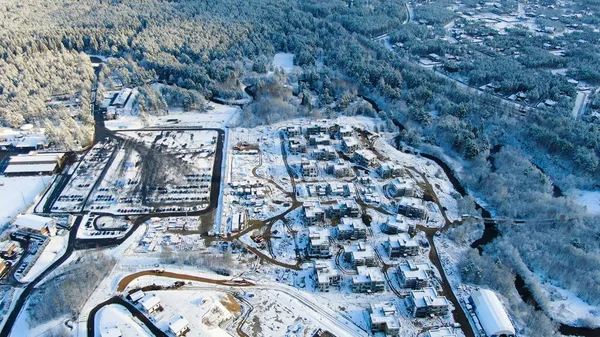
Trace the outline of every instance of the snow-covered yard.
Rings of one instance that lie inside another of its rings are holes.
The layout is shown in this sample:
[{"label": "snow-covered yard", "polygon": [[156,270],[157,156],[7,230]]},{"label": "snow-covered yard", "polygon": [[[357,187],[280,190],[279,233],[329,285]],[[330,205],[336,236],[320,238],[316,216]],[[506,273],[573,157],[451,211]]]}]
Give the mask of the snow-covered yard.
[{"label": "snow-covered yard", "polygon": [[48,176],[14,177],[10,177],[0,176],[0,224],[6,223],[20,212],[27,208],[36,198],[52,180],[52,177]]}]

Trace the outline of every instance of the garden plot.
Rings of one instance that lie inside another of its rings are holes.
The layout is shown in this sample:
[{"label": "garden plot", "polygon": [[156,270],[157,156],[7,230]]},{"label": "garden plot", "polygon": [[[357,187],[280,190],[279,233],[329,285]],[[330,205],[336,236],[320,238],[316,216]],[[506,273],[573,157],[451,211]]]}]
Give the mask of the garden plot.
[{"label": "garden plot", "polygon": [[116,141],[107,141],[98,143],[87,152],[80,161],[79,165],[75,169],[68,183],[54,203],[52,207],[52,212],[73,211],[80,211],[85,205],[88,196],[94,187],[95,182],[101,178],[106,166],[110,162],[116,146]]},{"label": "garden plot", "polygon": [[158,212],[193,211],[205,209],[210,201],[210,192],[218,132],[206,130],[164,130],[162,131],[138,131],[120,132],[115,135],[120,139],[120,147],[102,182],[90,198],[89,209],[118,214]]}]

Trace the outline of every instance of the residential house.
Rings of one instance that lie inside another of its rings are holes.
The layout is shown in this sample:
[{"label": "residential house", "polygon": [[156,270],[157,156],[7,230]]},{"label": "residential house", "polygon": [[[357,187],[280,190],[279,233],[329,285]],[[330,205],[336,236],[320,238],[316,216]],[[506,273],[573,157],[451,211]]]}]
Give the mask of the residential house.
[{"label": "residential house", "polygon": [[441,328],[437,328],[429,330],[425,335],[425,337],[457,337],[452,328],[446,327],[439,327]]},{"label": "residential house", "polygon": [[432,315],[441,316],[448,314],[450,303],[444,296],[439,296],[434,288],[427,287],[420,290],[416,290],[410,291],[410,295],[407,299],[409,309],[412,315],[416,317],[424,317]]},{"label": "residential house", "polygon": [[342,149],[345,153],[352,154],[356,151],[360,149],[359,143],[356,138],[352,137],[343,137],[342,139],[342,143],[341,145]]},{"label": "residential house", "polygon": [[318,167],[316,161],[312,160],[309,160],[303,157],[301,160],[301,163],[302,173],[304,177],[314,177],[318,176]]},{"label": "residential house", "polygon": [[404,288],[420,289],[428,286],[430,277],[432,274],[432,270],[431,266],[427,263],[416,263],[412,261],[408,261],[403,263],[398,266],[397,272],[400,283]]},{"label": "residential house", "polygon": [[170,333],[171,332],[177,337],[183,336],[188,332],[190,331],[189,326],[189,322],[184,318],[180,315],[176,315],[170,318],[168,325]]},{"label": "residential house", "polygon": [[379,174],[381,178],[385,179],[394,178],[402,175],[403,171],[403,167],[402,166],[390,161],[387,161],[380,163],[380,165],[377,169],[377,173]]},{"label": "residential house", "polygon": [[344,246],[344,256],[345,260],[350,262],[353,267],[363,266],[374,267],[378,265],[376,255],[371,245],[363,242],[359,242],[352,245],[348,245]]},{"label": "residential house", "polygon": [[322,292],[329,292],[330,287],[334,286],[339,288],[341,278],[339,270],[338,270],[331,264],[316,263],[314,268],[317,276],[317,289]]},{"label": "residential house", "polygon": [[391,182],[387,186],[387,192],[390,197],[414,197],[415,193],[415,188],[413,183],[408,181],[404,181],[400,178],[396,178]]},{"label": "residential house", "polygon": [[331,162],[328,168],[328,173],[332,174],[333,175],[337,178],[341,178],[348,177],[352,175],[352,168],[350,163],[342,159],[340,159],[336,162],[332,163]]},{"label": "residential house", "polygon": [[379,166],[379,162],[377,156],[370,150],[366,149],[363,149],[359,150],[355,150],[353,160],[359,165],[363,166],[364,167],[371,167],[375,168]]},{"label": "residential house", "polygon": [[388,253],[390,259],[393,259],[406,256],[415,256],[419,254],[419,243],[415,240],[411,238],[407,233],[401,233],[393,236],[388,236],[388,240],[384,242],[384,247]]},{"label": "residential house", "polygon": [[342,217],[341,222],[335,229],[337,235],[336,236],[338,240],[353,240],[366,239],[367,233],[367,228],[360,218],[354,218]]},{"label": "residential house", "polygon": [[330,247],[329,232],[327,229],[323,228],[309,227],[308,255],[316,257],[326,257],[330,256]]},{"label": "residential house", "polygon": [[351,286],[352,292],[357,293],[366,293],[383,292],[385,289],[385,279],[383,274],[379,268],[373,267],[361,266],[357,267],[358,275],[353,275],[351,279]]},{"label": "residential house", "polygon": [[149,294],[140,299],[139,302],[146,313],[151,314],[161,309],[161,301],[159,297],[153,294]]},{"label": "residential house", "polygon": [[326,161],[333,160],[337,158],[337,154],[333,146],[329,145],[317,145],[316,150],[315,148],[312,152],[313,156],[316,160],[321,160]]},{"label": "residential house", "polygon": [[324,222],[325,218],[325,210],[323,209],[318,201],[307,201],[303,203],[303,208],[305,215],[305,219],[307,226],[309,226]]},{"label": "residential house", "polygon": [[378,333],[383,333],[387,336],[398,336],[400,331],[400,322],[398,318],[398,312],[395,306],[392,302],[380,302],[376,303],[371,303],[368,310],[369,314],[371,330],[373,334]]},{"label": "residential house", "polygon": [[414,198],[409,198],[403,197],[398,204],[398,213],[408,217],[417,219],[426,220],[428,216],[428,213],[422,199]]}]

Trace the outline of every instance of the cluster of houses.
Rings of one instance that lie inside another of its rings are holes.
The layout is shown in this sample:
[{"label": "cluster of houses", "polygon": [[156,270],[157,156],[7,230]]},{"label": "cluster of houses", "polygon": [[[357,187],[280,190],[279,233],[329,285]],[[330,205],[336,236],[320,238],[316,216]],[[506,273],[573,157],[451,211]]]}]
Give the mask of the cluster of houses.
[{"label": "cluster of houses", "polygon": [[[140,309],[145,315],[150,316],[163,310],[160,298],[154,294],[145,294],[143,290],[138,290],[128,295],[128,299]],[[190,331],[188,321],[180,315],[175,315],[169,319],[167,326],[170,334],[178,337],[183,336]]]},{"label": "cluster of houses", "polygon": [[337,199],[330,203],[324,204],[316,200],[307,201],[303,203],[304,218],[306,225],[310,226],[315,225],[320,225],[325,223],[326,219],[340,219],[344,217],[353,217],[355,218],[360,216],[360,208],[357,202],[353,199]]}]

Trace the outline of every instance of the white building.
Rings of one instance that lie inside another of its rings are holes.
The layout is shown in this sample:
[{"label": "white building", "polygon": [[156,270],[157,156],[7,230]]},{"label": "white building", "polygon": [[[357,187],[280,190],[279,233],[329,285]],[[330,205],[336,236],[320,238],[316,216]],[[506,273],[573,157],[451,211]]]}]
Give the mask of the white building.
[{"label": "white building", "polygon": [[153,294],[148,294],[138,301],[146,313],[150,314],[153,313],[161,308],[161,301],[159,297]]},{"label": "white building", "polygon": [[354,152],[354,155],[353,160],[358,164],[365,167],[375,167],[375,168],[379,166],[379,163],[376,155],[372,151],[365,149],[361,149],[363,150],[358,150]]},{"label": "white building", "polygon": [[171,331],[177,337],[185,335],[189,330],[189,322],[184,318],[180,315],[176,315],[172,317],[171,318],[168,325],[170,333]]},{"label": "white building", "polygon": [[317,276],[317,289],[322,292],[329,292],[330,287],[334,286],[339,287],[340,282],[341,278],[340,273],[332,264],[316,263],[314,268]]},{"label": "white building", "polygon": [[316,177],[318,174],[318,167],[316,161],[312,160],[309,160],[305,158],[301,158],[301,163],[302,173],[304,177]]},{"label": "white building", "polygon": [[392,197],[412,197],[415,195],[415,191],[414,184],[410,183],[399,178],[396,178],[389,184],[387,186],[388,195]]},{"label": "white building", "polygon": [[388,254],[391,259],[398,258],[406,256],[415,256],[419,254],[419,243],[415,240],[411,238],[408,234],[404,233],[400,233],[400,234],[388,236],[388,240],[383,244]]},{"label": "white building", "polygon": [[137,303],[140,300],[145,296],[145,293],[141,290],[139,290],[135,292],[130,294],[129,297],[129,298],[133,303]]},{"label": "white building", "polygon": [[335,228],[337,240],[349,240],[366,239],[367,233],[367,228],[360,218],[351,218],[345,217],[341,219],[341,223]]},{"label": "white building", "polygon": [[380,269],[376,267],[371,267],[361,266],[357,267],[358,275],[353,275],[351,279],[351,286],[352,292],[357,293],[366,293],[383,292],[385,289],[385,279],[383,274]]},{"label": "white building", "polygon": [[325,210],[323,209],[318,201],[306,201],[303,205],[304,214],[305,216],[306,225],[310,226],[318,223],[322,223],[325,219]]},{"label": "white building", "polygon": [[375,252],[370,244],[362,242],[357,243],[352,245],[348,245],[344,246],[345,260],[350,262],[353,267],[362,266],[366,266],[373,267],[378,265],[376,256]]},{"label": "white building", "polygon": [[21,214],[17,216],[14,224],[17,228],[27,230],[44,235],[48,236],[52,236],[56,235],[57,230],[55,221],[51,218],[44,217],[32,214]]},{"label": "white building", "polygon": [[441,327],[440,328],[432,329],[428,331],[425,335],[425,337],[457,337],[457,336],[450,327]]},{"label": "white building", "polygon": [[400,283],[404,288],[420,289],[424,287],[428,286],[430,277],[432,270],[431,266],[427,263],[415,263],[412,261],[407,261],[407,262],[400,264],[397,271]]},{"label": "white building", "polygon": [[439,296],[434,288],[428,287],[421,290],[410,291],[410,295],[407,299],[409,308],[413,316],[418,317],[425,317],[431,315],[439,316],[448,314],[450,303],[444,296]]},{"label": "white building", "polygon": [[345,153],[352,154],[360,148],[358,141],[353,137],[344,137],[342,140],[342,149]]},{"label": "white building", "polygon": [[395,306],[392,302],[379,302],[377,303],[371,303],[369,309],[370,323],[371,329],[373,333],[383,332],[387,336],[398,336],[400,331],[400,323],[398,317],[398,312]]},{"label": "white building", "polygon": [[482,289],[475,292],[470,296],[470,303],[474,306],[476,314],[484,331],[488,337],[516,337],[516,332],[503,306],[498,299],[494,292],[487,289]]},{"label": "white building", "polygon": [[310,227],[309,232],[308,253],[310,256],[325,257],[330,256],[330,249],[329,232],[327,229],[323,228]]}]

